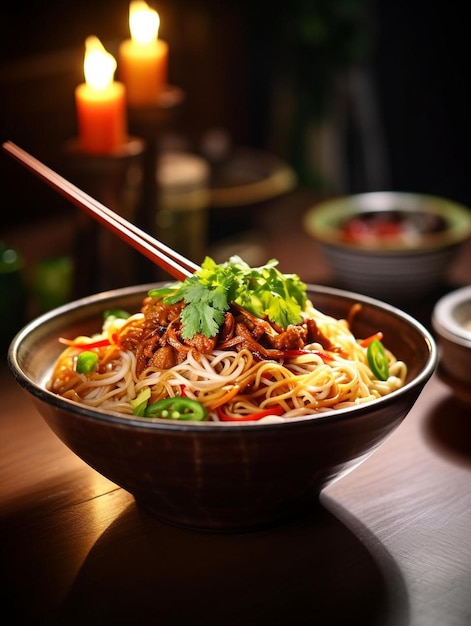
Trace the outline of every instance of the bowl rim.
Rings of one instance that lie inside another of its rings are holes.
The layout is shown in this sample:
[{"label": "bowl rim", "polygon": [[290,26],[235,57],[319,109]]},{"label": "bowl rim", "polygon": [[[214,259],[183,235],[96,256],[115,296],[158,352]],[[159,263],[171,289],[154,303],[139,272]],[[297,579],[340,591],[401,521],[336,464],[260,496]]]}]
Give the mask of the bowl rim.
[{"label": "bowl rim", "polygon": [[432,325],[434,329],[438,334],[452,342],[471,349],[471,331],[466,331],[466,329],[455,320],[454,313],[457,307],[464,303],[469,302],[471,308],[471,285],[458,288],[442,296],[435,304],[432,313]]},{"label": "bowl rim", "polygon": [[[307,210],[303,217],[304,230],[321,244],[368,255],[376,254],[398,256],[405,252],[412,255],[420,254],[426,251],[443,249],[460,244],[471,236],[471,210],[464,205],[449,199],[435,195],[396,191],[375,191],[334,197],[317,203]],[[389,211],[395,209],[403,211],[418,212],[426,202],[428,213],[433,213],[445,219],[449,226],[445,231],[424,235],[419,243],[415,242],[411,245],[399,242],[381,242],[380,246],[371,244],[348,242],[341,239],[341,231],[335,226],[339,219],[346,219],[360,213],[367,213],[373,211]]]},{"label": "bowl rim", "polygon": [[283,421],[269,422],[184,422],[128,416],[82,405],[62,397],[46,389],[44,385],[31,381],[22,370],[18,360],[18,353],[23,342],[31,333],[45,322],[66,314],[72,309],[76,311],[118,297],[143,296],[158,284],[167,284],[171,281],[163,281],[115,289],[90,295],[70,302],[43,314],[30,321],[17,333],[10,343],[7,354],[7,363],[12,374],[17,383],[34,397],[60,410],[70,411],[84,418],[118,425],[124,427],[140,428],[146,430],[169,430],[195,433],[201,431],[219,433],[223,430],[229,432],[252,430],[283,429],[300,427],[311,421],[337,421],[359,418],[370,410],[371,406],[386,405],[394,402],[397,396],[405,394],[416,386],[425,385],[438,366],[438,348],[430,331],[420,322],[404,311],[392,305],[372,297],[351,291],[323,285],[307,284],[307,290],[350,299],[387,310],[412,326],[422,335],[428,347],[428,356],[425,366],[418,376],[390,394],[352,408],[332,409],[321,413],[289,418]]}]

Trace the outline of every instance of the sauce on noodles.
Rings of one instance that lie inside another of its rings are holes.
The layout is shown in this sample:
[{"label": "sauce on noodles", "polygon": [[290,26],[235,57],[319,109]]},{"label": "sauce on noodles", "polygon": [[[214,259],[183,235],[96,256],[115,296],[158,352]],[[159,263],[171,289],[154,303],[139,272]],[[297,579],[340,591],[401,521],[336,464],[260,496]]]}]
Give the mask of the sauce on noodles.
[{"label": "sauce on noodles", "polygon": [[[106,316],[102,329],[95,336],[61,340],[68,345],[56,362],[48,387],[51,391],[78,403],[127,416],[144,415],[142,409],[166,398],[189,398],[205,406],[206,420],[219,421],[260,419],[273,421],[359,405],[387,395],[405,383],[407,366],[381,344],[387,372],[384,381],[375,376],[368,361],[368,345],[381,340],[381,328],[369,338],[356,338],[350,330],[351,320],[334,318],[319,311],[306,297],[297,322],[282,327],[265,316],[259,317],[237,302],[229,302],[215,335],[209,337],[200,332],[186,339],[183,332],[182,313],[188,305],[184,300],[174,301],[168,296],[176,293],[177,285],[160,292],[151,292],[143,301],[141,311],[132,315],[111,313]],[[77,372],[77,360],[84,351],[97,354],[92,372]]]}]

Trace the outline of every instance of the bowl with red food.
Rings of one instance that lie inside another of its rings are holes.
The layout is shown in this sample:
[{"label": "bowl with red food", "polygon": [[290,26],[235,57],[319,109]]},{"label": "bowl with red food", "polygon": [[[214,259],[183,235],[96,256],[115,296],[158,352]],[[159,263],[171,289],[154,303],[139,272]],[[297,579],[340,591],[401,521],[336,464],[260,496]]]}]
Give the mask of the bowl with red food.
[{"label": "bowl with red food", "polygon": [[417,320],[391,305],[363,295],[320,285],[306,285],[296,274],[282,274],[275,259],[258,268],[249,267],[241,258],[233,257],[223,264],[206,257],[200,269],[182,282],[147,284],[107,291],[68,303],[29,322],[14,338],[7,353],[10,371],[54,433],[84,462],[134,496],[136,503],[164,522],[198,530],[221,532],[246,531],[276,524],[315,509],[323,488],[356,468],[390,436],[407,415],[435,370],[438,354],[431,334]]},{"label": "bowl with red food", "polygon": [[446,198],[418,193],[379,191],[330,198],[316,204],[306,212],[303,223],[305,231],[317,242],[331,270],[336,286],[352,290],[392,302],[399,305],[411,298],[432,297],[440,292],[449,280],[453,265],[463,243],[471,238],[471,209]]}]

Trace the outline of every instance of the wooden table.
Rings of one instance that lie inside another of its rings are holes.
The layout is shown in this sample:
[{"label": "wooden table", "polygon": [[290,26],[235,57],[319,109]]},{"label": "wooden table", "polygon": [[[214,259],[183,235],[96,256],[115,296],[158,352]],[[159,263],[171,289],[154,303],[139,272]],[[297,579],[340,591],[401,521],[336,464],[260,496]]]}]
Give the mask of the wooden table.
[{"label": "wooden table", "polygon": [[[435,374],[403,423],[376,452],[359,467],[323,491],[319,511],[295,522],[255,532],[230,534],[200,533],[165,525],[137,507],[131,495],[96,473],[64,446],[49,429],[3,364],[0,370],[0,448],[1,612],[12,616],[7,624],[193,625],[209,626],[290,625],[464,626],[471,624],[471,407],[460,404]],[[265,229],[267,252],[275,252],[285,271],[299,271],[306,280],[328,281],[328,273],[311,241],[296,233],[296,226],[287,226],[281,236],[278,228]],[[454,275],[464,277],[470,264],[463,259]],[[280,217],[274,208],[267,217]]]}]

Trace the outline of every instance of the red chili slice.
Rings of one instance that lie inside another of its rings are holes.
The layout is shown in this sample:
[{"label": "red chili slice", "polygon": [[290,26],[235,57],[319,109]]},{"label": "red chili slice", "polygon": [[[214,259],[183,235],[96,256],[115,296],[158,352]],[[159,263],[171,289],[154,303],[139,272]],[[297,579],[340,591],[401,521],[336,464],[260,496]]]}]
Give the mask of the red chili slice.
[{"label": "red chili slice", "polygon": [[285,411],[281,406],[277,406],[270,409],[263,410],[259,412],[247,415],[237,416],[226,415],[220,406],[217,409],[218,416],[221,421],[231,421],[235,422],[248,421],[257,421],[265,417],[270,415],[274,415],[281,416]]},{"label": "red chili slice", "polygon": [[94,342],[87,343],[81,342],[77,342],[73,340],[69,340],[64,338],[59,338],[59,342],[66,345],[77,348],[82,349],[87,349],[103,347],[111,345],[110,341],[107,339],[98,340]]}]

